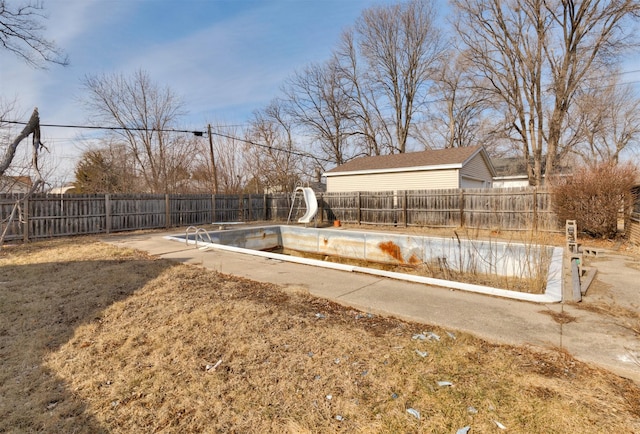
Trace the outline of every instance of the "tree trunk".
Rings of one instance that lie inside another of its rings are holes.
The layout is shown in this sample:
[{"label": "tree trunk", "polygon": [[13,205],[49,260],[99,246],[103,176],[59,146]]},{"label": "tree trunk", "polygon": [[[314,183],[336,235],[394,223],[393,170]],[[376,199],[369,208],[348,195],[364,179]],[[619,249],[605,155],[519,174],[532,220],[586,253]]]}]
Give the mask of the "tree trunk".
[{"label": "tree trunk", "polygon": [[[31,134],[34,134],[34,145],[36,148],[40,146],[40,129],[38,108],[35,108],[28,122],[22,131],[8,147],[0,164],[0,176],[2,176],[12,163],[17,148],[21,141],[23,140]],[[37,152],[37,148],[33,151]]]}]

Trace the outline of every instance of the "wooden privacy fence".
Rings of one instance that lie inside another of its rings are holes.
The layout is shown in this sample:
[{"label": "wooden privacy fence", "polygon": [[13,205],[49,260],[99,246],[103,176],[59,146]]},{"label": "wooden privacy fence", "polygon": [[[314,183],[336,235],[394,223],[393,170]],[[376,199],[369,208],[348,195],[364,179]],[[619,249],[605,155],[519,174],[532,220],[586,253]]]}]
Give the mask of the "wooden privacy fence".
[{"label": "wooden privacy fence", "polygon": [[347,223],[380,225],[423,226],[432,227],[460,227],[507,230],[522,230],[534,228],[544,231],[556,231],[560,229],[555,215],[551,208],[550,194],[546,191],[526,187],[503,189],[460,189],[343,193],[323,193],[322,198],[322,206],[325,218],[329,220],[337,219]]},{"label": "wooden privacy fence", "polygon": [[[0,216],[6,240],[22,240],[86,234],[94,234],[195,225],[206,225],[214,222],[259,221],[286,221],[291,210],[292,196],[288,194],[246,195],[155,195],[148,194],[56,195],[38,194],[19,202],[20,208],[13,221],[7,222],[14,206],[22,198],[18,195],[0,195]],[[548,192],[530,188],[515,189],[467,189],[342,193],[323,193],[318,195],[320,221],[341,220],[347,224],[446,227],[460,227],[513,230],[523,230],[535,227],[539,230],[556,231],[559,227],[552,211]],[[298,219],[306,209],[300,197],[294,203],[292,222]]]},{"label": "wooden privacy fence", "polygon": [[[272,200],[266,195],[154,195],[150,194],[54,195],[38,194],[25,199],[18,195],[0,195],[0,217],[2,221],[2,230],[6,230],[5,240],[24,240],[74,235],[106,233],[180,226],[209,224],[216,221],[250,221],[268,219],[272,212],[270,208]],[[11,222],[8,221],[14,207],[19,200],[19,211]],[[285,213],[275,208],[276,216]]]}]

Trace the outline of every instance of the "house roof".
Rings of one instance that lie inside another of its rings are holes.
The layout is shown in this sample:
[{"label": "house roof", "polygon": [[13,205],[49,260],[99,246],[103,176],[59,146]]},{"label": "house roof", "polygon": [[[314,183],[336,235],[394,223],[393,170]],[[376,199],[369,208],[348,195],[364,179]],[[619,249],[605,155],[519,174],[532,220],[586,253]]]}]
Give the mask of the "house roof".
[{"label": "house roof", "polygon": [[[523,157],[506,157],[504,158],[496,158],[492,159],[492,162],[497,174],[497,177],[504,178],[515,178],[520,177],[527,178],[528,176],[526,162]],[[564,174],[572,172],[569,166],[563,165],[558,165],[554,167],[555,174]],[[541,170],[543,175],[546,173],[546,159],[544,155],[541,161]],[[529,159],[533,165],[533,156]]]},{"label": "house roof", "polygon": [[3,182],[8,183],[6,184],[13,183],[19,183],[24,185],[28,187],[32,186],[33,182],[30,176],[2,176],[0,179]]},{"label": "house roof", "polygon": [[505,158],[496,158],[492,161],[495,169],[498,176],[502,177],[521,176],[527,176],[527,170],[525,162],[522,157],[507,157]]},{"label": "house roof", "polygon": [[379,156],[367,156],[357,158],[326,172],[324,176],[336,176],[361,173],[399,172],[404,171],[450,169],[460,168],[479,153],[481,153],[492,173],[495,172],[488,156],[482,146],[474,146],[470,147],[464,147],[395,154]]}]

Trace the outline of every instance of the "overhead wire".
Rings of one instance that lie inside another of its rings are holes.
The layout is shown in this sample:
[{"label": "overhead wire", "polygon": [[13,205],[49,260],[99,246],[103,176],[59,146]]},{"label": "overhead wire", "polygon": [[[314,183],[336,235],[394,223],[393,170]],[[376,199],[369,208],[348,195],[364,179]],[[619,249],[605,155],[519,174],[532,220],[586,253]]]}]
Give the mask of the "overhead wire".
[{"label": "overhead wire", "polygon": [[[116,127],[106,126],[84,125],[60,124],[50,124],[40,123],[40,127],[80,129],[115,131],[151,131],[167,133],[181,133],[192,134],[197,137],[207,136],[208,132],[204,130],[188,130],[169,128],[164,128],[160,129],[139,127]],[[322,161],[328,163],[333,163],[329,159],[318,157],[308,153],[259,143],[246,139],[222,133],[211,131],[212,136],[221,137],[246,143],[250,145],[272,150],[286,153],[312,159],[316,161]],[[0,119],[0,123],[20,125],[26,125],[27,122]]]}]

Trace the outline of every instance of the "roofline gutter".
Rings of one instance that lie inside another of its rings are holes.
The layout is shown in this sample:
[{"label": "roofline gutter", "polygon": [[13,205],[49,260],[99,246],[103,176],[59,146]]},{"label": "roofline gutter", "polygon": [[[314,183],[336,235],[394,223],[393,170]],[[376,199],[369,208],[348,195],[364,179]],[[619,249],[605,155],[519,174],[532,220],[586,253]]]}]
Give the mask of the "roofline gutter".
[{"label": "roofline gutter", "polygon": [[457,163],[453,164],[448,164],[432,166],[416,166],[388,169],[373,169],[357,171],[353,171],[337,172],[333,173],[329,172],[325,172],[322,176],[326,177],[354,175],[362,175],[386,173],[399,173],[404,172],[427,171],[442,170],[461,169],[463,165],[462,163]]}]

